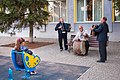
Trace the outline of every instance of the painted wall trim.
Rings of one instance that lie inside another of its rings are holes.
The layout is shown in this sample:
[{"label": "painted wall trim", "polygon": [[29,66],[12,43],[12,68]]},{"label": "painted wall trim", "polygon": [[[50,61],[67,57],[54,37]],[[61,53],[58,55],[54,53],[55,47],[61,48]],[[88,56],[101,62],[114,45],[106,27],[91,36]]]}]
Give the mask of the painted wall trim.
[{"label": "painted wall trim", "polygon": [[104,0],[102,0],[102,18],[104,15]]},{"label": "painted wall trim", "polygon": [[112,0],[112,22],[114,22],[115,18],[114,20],[115,16],[115,12],[114,9],[115,11],[114,4],[114,0]]},{"label": "painted wall trim", "polygon": [[77,0],[74,0],[74,23],[78,22],[77,21]]}]

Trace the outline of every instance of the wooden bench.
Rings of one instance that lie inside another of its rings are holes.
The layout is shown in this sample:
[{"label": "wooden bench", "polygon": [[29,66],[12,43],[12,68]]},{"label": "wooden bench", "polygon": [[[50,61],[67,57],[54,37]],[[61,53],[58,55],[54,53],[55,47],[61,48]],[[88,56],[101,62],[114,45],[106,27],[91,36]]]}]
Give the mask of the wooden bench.
[{"label": "wooden bench", "polygon": [[89,44],[90,46],[88,47],[99,47],[99,44],[97,40],[96,41],[97,37],[98,36],[90,36],[89,39]]},{"label": "wooden bench", "polygon": [[[97,36],[92,36],[89,38],[89,42],[90,46],[88,47],[94,47],[98,48],[99,46],[99,42],[97,40]],[[108,41],[107,40],[107,45],[105,46],[108,46],[109,41]],[[108,39],[109,40],[109,35],[108,37],[107,35]]]},{"label": "wooden bench", "polygon": [[[99,44],[97,40],[95,39],[98,37],[94,36],[90,36],[89,39],[89,44],[90,46],[88,47],[93,47],[98,48],[99,46]],[[71,52],[69,51],[73,49],[73,43],[72,42],[73,38],[77,35],[71,35],[70,40],[68,44],[68,51]]]}]

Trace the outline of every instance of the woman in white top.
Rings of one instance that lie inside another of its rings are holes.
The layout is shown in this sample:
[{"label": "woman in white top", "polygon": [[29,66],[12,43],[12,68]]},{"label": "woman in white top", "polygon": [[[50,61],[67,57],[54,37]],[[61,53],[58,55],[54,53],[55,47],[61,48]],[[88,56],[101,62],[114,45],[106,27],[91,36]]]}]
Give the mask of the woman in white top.
[{"label": "woman in white top", "polygon": [[79,33],[78,31],[75,37],[74,36],[73,43],[75,40],[84,41],[85,41],[85,51],[86,49],[85,55],[89,54],[88,53],[89,48],[89,44],[88,37],[89,39],[88,32],[88,31],[83,29],[83,26],[79,26]]}]

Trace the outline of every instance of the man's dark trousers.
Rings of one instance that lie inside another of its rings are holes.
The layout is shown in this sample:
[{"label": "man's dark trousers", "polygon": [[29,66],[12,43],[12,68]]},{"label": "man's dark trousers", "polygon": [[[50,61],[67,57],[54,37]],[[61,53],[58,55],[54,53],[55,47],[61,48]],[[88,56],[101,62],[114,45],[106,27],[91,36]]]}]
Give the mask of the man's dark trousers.
[{"label": "man's dark trousers", "polygon": [[67,40],[67,33],[66,33],[59,34],[59,38],[58,36],[59,40],[58,38],[59,42],[60,49],[63,49],[62,42],[62,38],[64,41],[64,46],[66,51],[68,49]]},{"label": "man's dark trousers", "polygon": [[85,55],[89,54],[88,53],[89,47],[89,41],[87,41],[89,40],[85,41],[85,51],[86,49]]},{"label": "man's dark trousers", "polygon": [[100,57],[100,61],[104,61],[107,60],[107,54],[106,47],[107,41],[99,41],[99,49]]}]

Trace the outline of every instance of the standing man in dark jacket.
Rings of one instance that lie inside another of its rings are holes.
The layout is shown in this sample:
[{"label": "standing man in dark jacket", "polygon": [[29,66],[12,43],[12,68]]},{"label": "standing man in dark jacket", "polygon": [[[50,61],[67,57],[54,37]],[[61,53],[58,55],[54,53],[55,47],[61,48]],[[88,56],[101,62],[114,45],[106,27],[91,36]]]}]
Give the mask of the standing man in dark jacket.
[{"label": "standing man in dark jacket", "polygon": [[98,28],[91,28],[91,30],[94,30],[92,31],[99,33],[97,35],[97,39],[99,42],[99,50],[100,56],[100,60],[96,61],[99,62],[105,62],[107,59],[107,52],[106,47],[108,39],[108,34],[109,30],[107,22],[106,24],[107,19],[108,18],[104,17],[101,19],[101,23]]},{"label": "standing man in dark jacket", "polygon": [[68,26],[65,22],[64,24],[64,20],[65,19],[61,18],[60,17],[59,22],[56,26],[55,29],[55,31],[58,31],[58,38],[60,49],[61,52],[63,49],[62,42],[62,38],[64,41],[64,46],[66,51],[68,49],[67,40],[67,34]]}]

